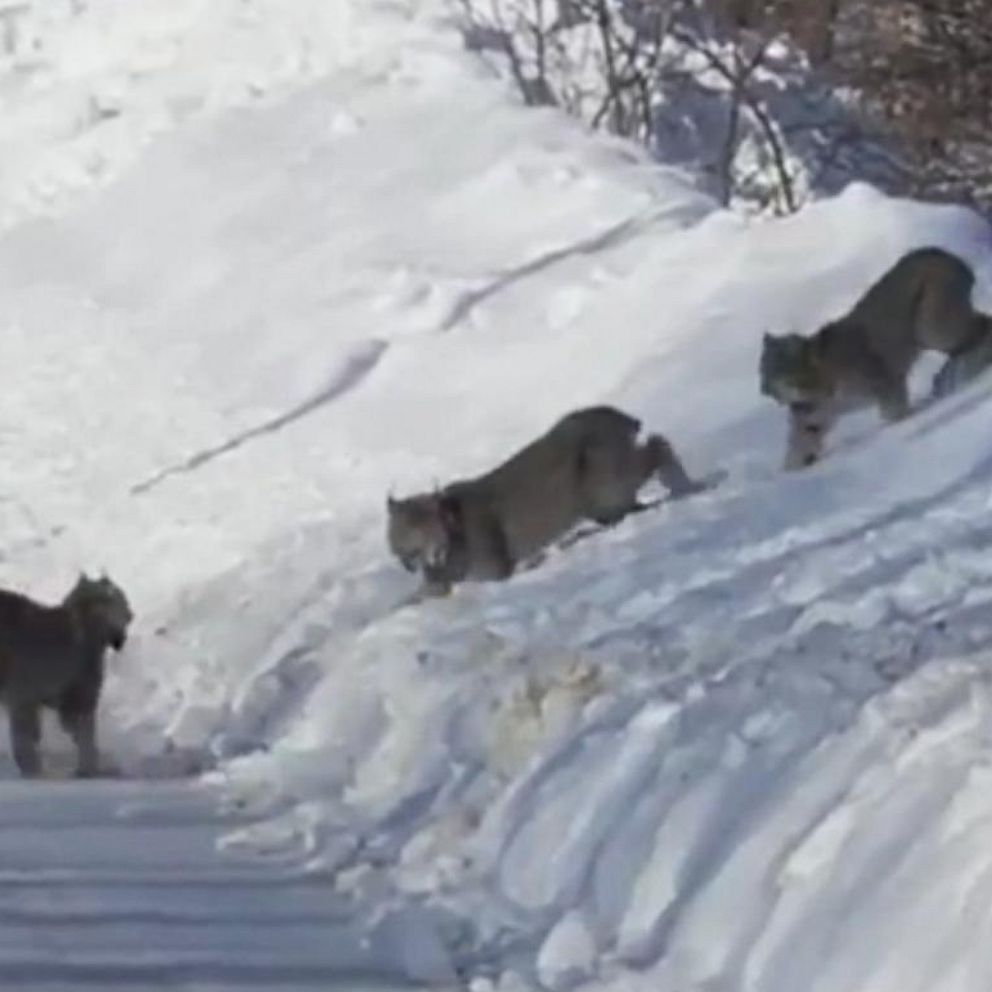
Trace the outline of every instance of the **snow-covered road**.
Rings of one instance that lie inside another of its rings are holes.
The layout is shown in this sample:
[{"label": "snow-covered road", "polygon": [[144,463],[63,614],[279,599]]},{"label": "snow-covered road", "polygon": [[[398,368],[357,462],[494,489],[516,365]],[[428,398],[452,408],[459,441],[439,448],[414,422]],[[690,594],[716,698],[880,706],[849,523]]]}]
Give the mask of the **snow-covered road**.
[{"label": "snow-covered road", "polygon": [[[972,212],[890,199],[859,184],[786,220],[747,219],[719,210],[682,175],[549,109],[525,110],[491,69],[466,52],[441,0],[29,2],[28,48],[0,56],[1,137],[11,152],[0,164],[0,583],[54,600],[82,568],[106,567],[132,598],[137,618],[125,652],[111,659],[100,724],[105,753],[126,777],[99,782],[18,782],[7,760],[0,788],[0,988],[318,989],[409,980],[482,992],[591,987],[630,992],[987,992],[992,983],[992,786],[992,592],[988,383],[881,431],[870,413],[845,420],[823,465],[794,476],[780,473],[785,417],[756,388],[761,333],[811,330],[843,310],[906,249],[934,242],[956,251],[976,268],[976,304],[992,311],[992,238]],[[597,533],[504,584],[466,586],[446,600],[403,608],[413,585],[384,549],[384,498],[492,466],[571,408],[601,402],[620,404],[672,438],[693,472],[728,471],[720,488]],[[66,740],[50,735],[45,748],[65,767]]]},{"label": "snow-covered road", "polygon": [[444,989],[445,964],[406,918],[385,918],[370,926],[351,900],[335,893],[326,875],[308,864],[313,855],[306,836],[268,832],[264,852],[241,850],[234,841],[240,832],[252,830],[258,816],[216,788],[203,784],[112,780],[100,782],[4,783],[0,808],[0,989],[62,990],[120,989],[132,992],[165,988],[284,991],[333,989],[379,992],[408,985],[412,976]]}]

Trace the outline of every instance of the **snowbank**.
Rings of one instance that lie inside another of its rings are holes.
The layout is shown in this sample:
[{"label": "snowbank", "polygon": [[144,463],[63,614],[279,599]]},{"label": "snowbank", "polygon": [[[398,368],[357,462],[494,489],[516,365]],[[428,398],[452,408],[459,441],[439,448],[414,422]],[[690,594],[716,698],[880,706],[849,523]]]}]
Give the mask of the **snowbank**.
[{"label": "snowbank", "polygon": [[[116,182],[56,218],[20,224],[0,240],[0,365],[9,371],[6,394],[3,581],[58,596],[76,568],[104,565],[131,591],[141,619],[132,646],[111,668],[103,737],[125,771],[151,775],[210,768],[233,789],[279,802],[281,822],[312,837],[315,864],[342,890],[391,907],[424,907],[444,918],[447,953],[476,987],[534,983],[656,990],[987,992],[989,909],[989,621],[987,400],[982,385],[885,432],[869,417],[851,418],[821,468],[783,477],[784,416],[756,391],[756,361],[763,330],[810,329],[844,309],[907,248],[936,242],[961,252],[980,274],[979,303],[992,308],[988,231],[971,213],[891,200],[858,185],[784,222],[747,221],[713,209],[682,176],[549,111],[522,110],[434,16],[414,3],[370,8],[340,4],[264,5],[236,76],[280,85],[262,105],[216,112],[247,92],[221,87],[211,52],[228,47],[235,5],[186,5],[162,23],[133,5],[100,8],[126,39],[104,49],[94,78],[136,58],[135,37],[187,38],[138,102],[146,108],[195,83],[204,113],[170,126]],[[412,584],[384,552],[384,494],[490,466],[575,405],[615,401],[671,436],[694,471],[730,470],[719,491],[637,518],[499,586],[467,586],[445,601],[400,609]],[[22,205],[25,182],[77,147],[47,135],[23,144],[25,169],[0,179],[0,201]],[[306,40],[307,69],[276,72],[284,39]],[[59,93],[82,92],[69,62],[51,60]],[[136,111],[128,152],[133,157],[156,115]],[[341,58],[339,25],[360,41]],[[83,31],[94,11],[58,27]]]},{"label": "snowbank", "polygon": [[167,3],[134,3],[129,0],[26,0],[0,5],[0,142],[5,151],[0,166],[0,229],[32,214],[58,212],[81,192],[115,179],[153,138],[195,118],[233,106],[270,100],[359,57],[362,47],[362,34],[353,28],[351,4],[345,0],[296,0],[291,5],[274,0],[171,0]]}]

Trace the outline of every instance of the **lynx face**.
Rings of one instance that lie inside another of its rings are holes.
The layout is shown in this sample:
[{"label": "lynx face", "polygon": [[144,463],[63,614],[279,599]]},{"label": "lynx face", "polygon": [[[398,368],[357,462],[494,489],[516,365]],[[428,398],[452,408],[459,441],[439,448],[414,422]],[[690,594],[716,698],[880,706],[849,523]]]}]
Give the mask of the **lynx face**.
[{"label": "lynx face", "polygon": [[451,534],[450,525],[443,498],[438,494],[424,494],[400,500],[387,499],[388,527],[387,536],[390,549],[408,572],[432,572],[441,569],[449,558],[451,547]]},{"label": "lynx face", "polygon": [[77,612],[88,631],[96,634],[117,651],[121,650],[126,642],[128,628],[134,616],[124,592],[107,575],[93,580],[83,573],[65,599],[64,604]]},{"label": "lynx face", "polygon": [[762,394],[769,396],[785,405],[816,403],[829,398],[832,390],[814,356],[814,344],[812,340],[796,334],[780,336],[764,334],[760,364],[760,385]]}]

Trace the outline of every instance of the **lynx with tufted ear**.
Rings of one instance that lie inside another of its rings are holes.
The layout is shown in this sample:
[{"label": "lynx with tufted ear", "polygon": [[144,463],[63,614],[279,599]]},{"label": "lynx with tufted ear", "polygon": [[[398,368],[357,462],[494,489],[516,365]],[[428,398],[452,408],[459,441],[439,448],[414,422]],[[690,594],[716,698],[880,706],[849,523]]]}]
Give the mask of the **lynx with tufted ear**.
[{"label": "lynx with tufted ear", "polygon": [[494,580],[509,578],[521,561],[526,561],[585,519],[611,525],[639,508],[638,491],[650,477],[655,476],[678,498],[702,488],[688,476],[672,446],[658,434],[639,439],[640,421],[608,406],[577,410],[561,418],[546,433],[486,475],[449,484],[442,489],[397,501],[387,497],[389,548],[409,572],[422,572],[429,590],[446,592],[453,584],[467,579]]},{"label": "lynx with tufted ear", "polygon": [[38,748],[41,733],[40,712],[43,707],[53,708],[76,745],[78,754],[77,775],[89,777],[98,773],[99,762],[96,735],[96,713],[102,686],[106,648],[122,649],[134,614],[123,591],[105,574],[95,580],[82,572],[71,590],[58,606],[45,606],[15,592],[0,590],[0,700],[9,712],[13,755],[21,774],[29,778],[42,772]]},{"label": "lynx with tufted ear", "polygon": [[932,384],[938,396],[984,371],[992,362],[992,319],[974,310],[970,300],[975,276],[967,263],[940,248],[925,248],[909,252],[872,285],[846,316],[826,325],[808,338],[793,334],[763,337],[759,367],[760,391],[789,408],[789,440],[787,445],[786,468],[798,468],[819,460],[830,425],[848,408],[868,404],[876,405],[885,421],[895,421],[909,414],[908,381],[910,371],[923,351],[939,351],[950,357]]},{"label": "lynx with tufted ear", "polygon": [[399,500],[387,498],[388,523],[387,538],[390,549],[407,571],[413,572],[442,567],[449,554],[451,539],[448,527],[449,518],[445,511],[442,497],[436,493],[427,493]]}]

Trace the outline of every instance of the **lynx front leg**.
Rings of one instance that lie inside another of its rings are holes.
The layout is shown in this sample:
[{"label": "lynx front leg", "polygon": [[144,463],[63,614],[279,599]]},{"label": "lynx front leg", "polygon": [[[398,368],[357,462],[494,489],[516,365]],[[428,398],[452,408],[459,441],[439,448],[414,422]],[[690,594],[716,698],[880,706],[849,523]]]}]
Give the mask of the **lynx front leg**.
[{"label": "lynx front leg", "polygon": [[890,424],[909,416],[910,408],[906,374],[893,369],[870,352],[863,356],[862,365],[860,370],[861,384],[864,395],[875,402],[883,419]]},{"label": "lynx front leg", "polygon": [[510,578],[515,571],[516,563],[510,550],[505,530],[497,517],[494,515],[485,517],[478,522],[477,532],[474,536],[474,545],[471,556],[475,559],[475,569],[481,577],[490,580],[501,581]]},{"label": "lynx front leg", "polygon": [[92,710],[78,710],[70,708],[62,708],[59,712],[60,721],[77,748],[77,765],[76,776],[82,778],[89,778],[97,776],[99,772],[99,758],[96,737],[96,713]]},{"label": "lynx front leg", "polygon": [[822,456],[826,434],[833,420],[825,410],[806,404],[792,404],[789,410],[789,429],[786,455],[784,466],[785,470],[794,470],[814,465]]},{"label": "lynx front leg", "polygon": [[38,708],[34,705],[18,704],[11,707],[9,714],[11,744],[15,762],[22,776],[27,778],[40,776],[41,768],[38,747],[40,739],[40,721]]},{"label": "lynx front leg", "polygon": [[431,575],[425,572],[421,583],[416,590],[399,602],[398,607],[403,607],[419,605],[429,600],[448,596],[452,592],[453,585],[451,581],[441,577]]}]

